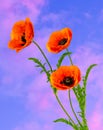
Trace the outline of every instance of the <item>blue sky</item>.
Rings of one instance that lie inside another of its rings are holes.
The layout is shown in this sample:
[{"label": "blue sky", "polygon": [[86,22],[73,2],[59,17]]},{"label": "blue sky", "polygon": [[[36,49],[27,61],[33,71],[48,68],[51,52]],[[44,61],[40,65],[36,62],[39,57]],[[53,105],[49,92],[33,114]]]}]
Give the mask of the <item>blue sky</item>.
[{"label": "blue sky", "polygon": [[[71,28],[73,33],[73,37],[70,45],[69,50],[73,52],[72,57],[74,63],[79,66],[82,72],[82,75],[84,75],[87,68],[90,64],[96,63],[99,65],[93,69],[90,74],[87,86],[87,117],[90,130],[96,130],[103,129],[102,125],[103,119],[103,100],[103,88],[102,84],[103,70],[103,32],[103,0],[89,0],[91,1],[73,0],[72,1],[66,0],[62,1],[58,0],[30,0],[14,0],[3,0],[0,5],[0,19],[1,23],[0,40],[0,99],[0,130],[64,130],[72,130],[70,127],[70,129],[64,124],[60,123],[56,124],[52,121],[62,116],[65,116],[61,109],[60,109],[56,100],[49,86],[49,83],[46,83],[46,79],[45,74],[40,75],[39,70],[35,68],[33,63],[27,59],[30,57],[36,57],[42,60],[42,57],[36,47],[32,44],[23,50],[19,53],[8,49],[8,42],[10,39],[10,34],[12,27],[15,22],[19,20],[23,20],[27,17],[30,17],[31,21],[33,22],[35,35],[34,40],[38,42],[43,49],[50,61],[54,68],[59,57],[62,53],[56,55],[54,54],[48,53],[45,46],[49,38],[50,34],[54,31],[67,27]],[[60,96],[65,104],[71,114],[71,112],[68,107],[67,102],[66,92],[59,92]],[[75,98],[73,95],[74,106],[76,107]],[[67,64],[67,59],[66,59],[63,64]]]}]

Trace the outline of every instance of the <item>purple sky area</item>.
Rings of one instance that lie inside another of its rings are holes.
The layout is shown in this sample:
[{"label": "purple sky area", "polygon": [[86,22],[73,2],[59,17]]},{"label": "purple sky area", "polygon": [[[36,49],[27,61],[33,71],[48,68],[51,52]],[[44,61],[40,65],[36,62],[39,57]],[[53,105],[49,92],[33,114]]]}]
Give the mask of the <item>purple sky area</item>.
[{"label": "purple sky area", "polygon": [[[35,35],[34,39],[38,42],[46,54],[54,68],[57,61],[62,52],[59,54],[54,54],[48,53],[45,46],[51,33],[54,31],[67,27],[71,28],[73,34],[73,38],[70,45],[69,50],[73,52],[72,57],[74,63],[79,66],[82,72],[82,75],[84,75],[86,70],[89,65],[94,63],[99,64],[90,73],[88,82],[87,87],[87,117],[90,130],[103,130],[103,82],[102,84],[103,78],[103,1],[101,0],[65,0],[15,0],[2,0],[0,3],[0,130],[72,130],[71,128],[62,123],[53,123],[53,119],[54,120],[61,117],[65,117],[56,100],[48,83],[46,83],[46,78],[45,74],[39,75],[39,69],[36,69],[33,62],[28,60],[29,57],[35,57],[41,59],[43,62],[43,59],[36,47],[32,44],[20,52],[18,53],[9,49],[8,48],[8,42],[10,39],[10,34],[12,27],[15,22],[19,20],[23,20],[27,17],[29,17],[33,23],[35,30]],[[61,99],[67,108],[71,115],[71,111],[69,108],[69,103],[67,97],[67,91],[60,91],[59,94]],[[73,95],[74,106],[77,108],[74,95]],[[63,63],[64,65],[69,63],[67,58]]]}]

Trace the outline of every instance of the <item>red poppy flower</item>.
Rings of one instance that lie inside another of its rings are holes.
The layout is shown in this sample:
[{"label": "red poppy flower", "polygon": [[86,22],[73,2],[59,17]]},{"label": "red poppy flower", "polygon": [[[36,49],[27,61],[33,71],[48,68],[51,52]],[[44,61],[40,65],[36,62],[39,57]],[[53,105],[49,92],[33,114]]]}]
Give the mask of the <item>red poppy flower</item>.
[{"label": "red poppy flower", "polygon": [[72,31],[68,28],[63,28],[62,30],[53,32],[50,37],[48,42],[46,46],[48,51],[53,53],[57,53],[63,50],[64,49],[66,49],[70,44],[70,42],[72,38]]},{"label": "red poppy flower", "polygon": [[60,67],[55,71],[51,74],[50,79],[51,84],[53,87],[58,89],[59,90],[65,90],[70,89],[77,85],[81,79],[81,73],[78,67],[73,65],[71,66],[62,66]]},{"label": "red poppy flower", "polygon": [[16,52],[18,52],[29,45],[31,44],[29,43],[31,43],[34,36],[34,31],[33,26],[29,18],[25,18],[27,19],[24,21],[22,20],[15,23],[12,29],[11,34],[11,40],[9,41],[8,46],[10,49],[16,50]]}]

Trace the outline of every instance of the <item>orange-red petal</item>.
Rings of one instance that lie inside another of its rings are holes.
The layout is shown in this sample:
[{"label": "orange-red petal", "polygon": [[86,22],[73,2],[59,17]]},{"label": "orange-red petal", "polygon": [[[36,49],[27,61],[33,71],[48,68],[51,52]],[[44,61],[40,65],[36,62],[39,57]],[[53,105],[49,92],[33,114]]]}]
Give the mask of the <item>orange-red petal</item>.
[{"label": "orange-red petal", "polygon": [[[62,30],[53,32],[50,37],[46,45],[48,51],[53,53],[57,53],[67,48],[70,44],[70,42],[72,38],[72,31],[68,28],[63,28]],[[64,38],[64,42],[60,42],[63,41]]]},{"label": "orange-red petal", "polygon": [[18,40],[12,39],[14,40],[9,41],[8,45],[8,49],[9,48],[13,50],[17,50],[15,51],[18,52],[24,48],[25,47],[24,43]]},{"label": "orange-red petal", "polygon": [[25,18],[27,19],[24,21],[22,20],[15,23],[12,29],[11,34],[11,39],[8,44],[8,47],[11,49],[13,49],[17,51],[17,52],[21,50],[31,44],[32,41],[34,36],[34,30],[33,25],[29,18]]},{"label": "orange-red petal", "polygon": [[[50,79],[51,84],[53,87],[58,89],[59,90],[65,90],[73,88],[75,86],[80,82],[81,78],[81,74],[80,70],[77,66],[71,65],[73,66],[62,66],[60,67],[55,71],[51,74]],[[64,80],[66,77],[69,82],[66,83]]]}]

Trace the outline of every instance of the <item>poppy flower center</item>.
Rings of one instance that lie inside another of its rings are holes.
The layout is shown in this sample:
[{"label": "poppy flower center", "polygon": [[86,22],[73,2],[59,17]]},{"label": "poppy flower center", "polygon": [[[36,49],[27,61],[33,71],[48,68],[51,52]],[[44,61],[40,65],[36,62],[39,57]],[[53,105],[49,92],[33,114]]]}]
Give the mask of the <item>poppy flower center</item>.
[{"label": "poppy flower center", "polygon": [[66,38],[64,38],[60,40],[58,44],[60,45],[64,45],[67,41],[69,39]]},{"label": "poppy flower center", "polygon": [[64,77],[63,81],[60,82],[60,83],[65,85],[68,86],[69,86],[74,84],[74,80],[73,77],[71,77],[67,76],[69,77]]},{"label": "poppy flower center", "polygon": [[25,34],[24,32],[23,35],[21,37],[21,41],[25,43],[26,43]]}]

